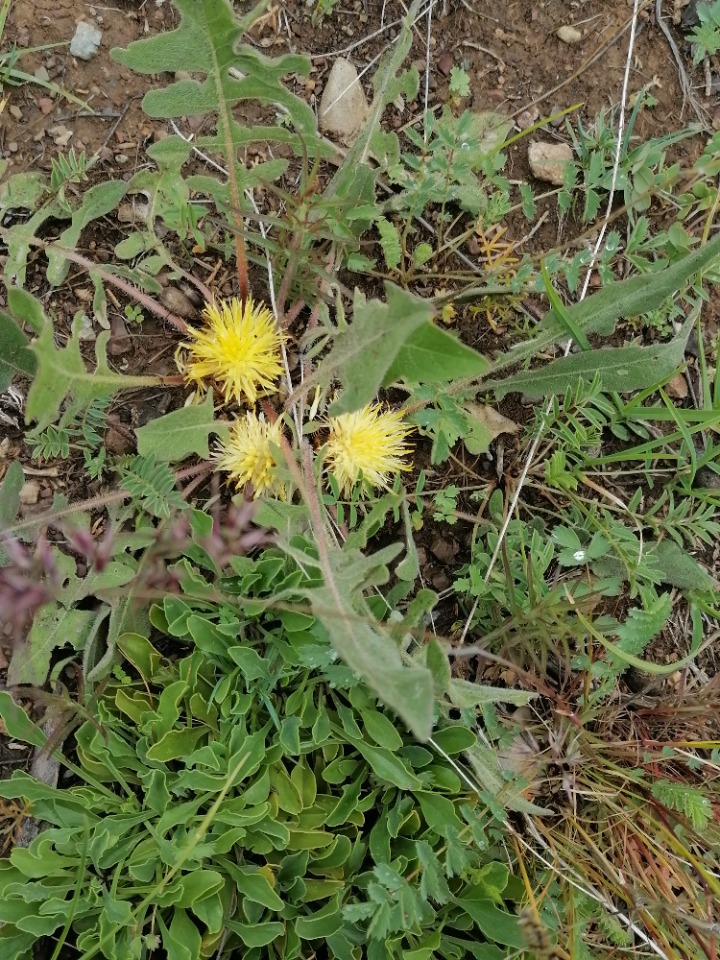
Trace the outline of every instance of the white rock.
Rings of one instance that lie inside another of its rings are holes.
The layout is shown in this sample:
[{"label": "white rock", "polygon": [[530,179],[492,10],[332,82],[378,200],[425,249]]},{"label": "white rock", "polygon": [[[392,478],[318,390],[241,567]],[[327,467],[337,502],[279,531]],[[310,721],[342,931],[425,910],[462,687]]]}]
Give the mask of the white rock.
[{"label": "white rock", "polygon": [[581,41],[583,36],[581,31],[570,25],[563,25],[557,31],[557,35],[560,40],[567,44],[571,45],[576,44]]},{"label": "white rock", "polygon": [[40,484],[38,480],[34,479],[30,479],[24,483],[19,493],[19,500],[22,505],[32,505],[37,503],[40,495]]},{"label": "white rock", "polygon": [[528,159],[532,174],[539,180],[559,186],[563,184],[565,165],[573,159],[573,152],[569,145],[562,143],[533,142],[528,149]]},{"label": "white rock", "polygon": [[366,121],[369,108],[365,95],[359,82],[356,68],[347,59],[337,58],[334,63],[327,80],[322,96],[319,109],[319,123],[321,131],[336,135],[343,143],[349,143],[358,133]]},{"label": "white rock", "polygon": [[78,24],[70,45],[70,51],[71,55],[79,59],[88,61],[94,57],[98,51],[102,38],[102,31],[96,26],[80,20]]}]

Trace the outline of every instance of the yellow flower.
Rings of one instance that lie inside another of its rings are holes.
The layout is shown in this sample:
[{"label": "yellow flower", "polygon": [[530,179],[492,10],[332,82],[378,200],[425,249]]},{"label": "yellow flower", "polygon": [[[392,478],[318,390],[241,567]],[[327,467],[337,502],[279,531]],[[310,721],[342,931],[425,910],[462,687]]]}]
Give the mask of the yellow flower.
[{"label": "yellow flower", "polygon": [[273,315],[263,304],[256,304],[250,299],[243,305],[236,297],[230,301],[211,302],[202,312],[208,324],[205,329],[190,328],[188,332],[193,341],[182,344],[189,353],[181,368],[186,379],[202,386],[206,379],[213,379],[223,392],[225,403],[231,400],[255,402],[260,392],[273,392],[276,388],[274,382],[281,374],[280,348],[283,340]]},{"label": "yellow flower", "polygon": [[245,419],[238,419],[231,429],[229,438],[226,443],[220,445],[215,460],[219,469],[228,472],[239,489],[252,483],[254,499],[267,492],[281,499],[287,499],[287,490],[278,477],[275,459],[270,445],[280,446],[282,438],[282,426],[280,420],[270,424],[263,418],[247,411]]},{"label": "yellow flower", "polygon": [[330,437],[327,442],[327,462],[344,495],[348,495],[361,476],[371,487],[387,487],[391,476],[402,470],[411,469],[403,460],[412,450],[405,437],[414,429],[402,422],[403,413],[385,410],[379,405],[370,404],[355,412],[329,418]]}]

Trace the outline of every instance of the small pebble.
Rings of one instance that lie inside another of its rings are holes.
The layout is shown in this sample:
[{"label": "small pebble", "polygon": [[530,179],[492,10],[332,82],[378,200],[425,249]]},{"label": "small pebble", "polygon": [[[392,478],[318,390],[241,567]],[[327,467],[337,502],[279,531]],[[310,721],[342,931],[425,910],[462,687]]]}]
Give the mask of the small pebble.
[{"label": "small pebble", "polygon": [[197,315],[197,309],[185,294],[175,287],[168,287],[164,291],[160,298],[164,306],[171,312],[185,319],[195,318]]},{"label": "small pebble", "polygon": [[674,399],[683,400],[687,398],[688,394],[688,386],[686,378],[683,374],[677,374],[667,383],[666,390],[667,394]]},{"label": "small pebble", "polygon": [[447,564],[452,564],[454,561],[459,549],[459,543],[453,539],[447,539],[443,537],[437,537],[430,546],[431,553],[440,561]]},{"label": "small pebble", "polygon": [[351,62],[339,56],[335,61],[326,81],[319,108],[319,124],[321,131],[335,136],[344,143],[351,143],[366,121],[369,107],[363,89],[359,82],[357,70]]},{"label": "small pebble", "polygon": [[38,81],[46,83],[50,81],[50,76],[47,69],[42,65],[34,71],[34,76]]},{"label": "small pebble", "polygon": [[13,105],[9,107],[9,113],[17,120],[21,120],[23,116],[22,111],[17,105]]},{"label": "small pebble", "polygon": [[562,143],[533,142],[528,149],[528,159],[532,174],[539,180],[559,186],[563,184],[566,163],[573,161],[573,152],[569,145]]},{"label": "small pebble", "polygon": [[441,571],[432,577],[432,585],[436,591],[441,592],[445,590],[449,587],[451,582],[449,577],[445,571]]},{"label": "small pebble", "polygon": [[68,128],[61,125],[58,125],[48,129],[48,133],[53,139],[56,146],[63,147],[67,146],[73,135],[73,131]]},{"label": "small pebble", "polygon": [[19,493],[19,500],[22,505],[32,505],[37,503],[40,495],[40,482],[35,479],[30,479],[24,483]]},{"label": "small pebble", "polygon": [[87,61],[91,60],[98,52],[102,38],[102,31],[95,25],[80,21],[78,24],[70,45],[70,52],[73,57]]},{"label": "small pebble", "polygon": [[570,45],[576,44],[582,40],[582,33],[574,27],[567,25],[563,25],[557,31],[557,37],[563,42]]},{"label": "small pebble", "polygon": [[437,66],[440,72],[445,76],[449,76],[454,64],[453,56],[446,52],[439,56],[437,62]]},{"label": "small pebble", "polygon": [[554,104],[550,111],[550,116],[555,117],[550,122],[551,126],[556,129],[564,125],[565,121],[565,116],[555,116],[560,113],[562,109],[558,104]]},{"label": "small pebble", "polygon": [[122,204],[118,207],[117,216],[120,223],[127,223],[142,222],[147,218],[150,209],[149,204],[141,202],[135,202]]},{"label": "small pebble", "polygon": [[111,334],[108,346],[108,351],[111,356],[120,356],[129,351],[132,347],[132,343],[123,318],[117,315],[112,315],[110,322],[110,326]]}]

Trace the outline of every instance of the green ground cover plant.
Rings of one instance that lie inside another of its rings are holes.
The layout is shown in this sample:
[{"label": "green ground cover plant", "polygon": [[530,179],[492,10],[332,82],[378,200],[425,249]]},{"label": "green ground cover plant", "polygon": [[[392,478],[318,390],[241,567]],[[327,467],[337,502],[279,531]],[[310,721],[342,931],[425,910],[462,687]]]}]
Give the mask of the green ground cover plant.
[{"label": "green ground cover plant", "polygon": [[[16,173],[0,185],[7,307],[0,311],[0,390],[24,382],[27,455],[67,463],[103,489],[79,504],[57,497],[48,515],[18,521],[23,468],[13,463],[0,485],[0,597],[23,656],[12,659],[0,711],[8,735],[57,760],[64,774],[56,786],[20,770],[0,785],[16,846],[0,862],[0,953],[9,960],[25,960],[40,948],[53,960],[200,960],[207,957],[451,960],[614,955],[713,956],[718,747],[706,718],[719,710],[710,679],[691,704],[637,714],[617,698],[629,675],[659,682],[706,655],[717,633],[717,582],[696,554],[717,538],[719,388],[716,344],[705,344],[700,316],[717,278],[720,238],[710,234],[718,203],[715,136],[689,170],[667,158],[690,129],[644,144],[633,137],[638,97],[615,165],[616,116],[600,115],[591,129],[567,117],[576,158],[556,194],[557,214],[585,231],[615,186],[623,197],[627,232],[610,231],[596,265],[603,287],[576,298],[591,253],[581,247],[519,255],[504,239],[504,219],[518,210],[532,223],[537,201],[527,184],[515,190],[505,175],[506,151],[517,138],[505,118],[466,111],[460,75],[444,108],[401,137],[380,123],[387,104],[418,93],[418,71],[406,68],[419,3],[412,3],[397,41],[376,67],[368,122],[344,157],[318,132],[315,115],[285,81],[310,71],[307,57],[262,55],[244,39],[266,4],[238,17],[226,2],[176,0],[178,29],[113,52],[118,62],[155,79],[142,108],[157,121],[203,116],[208,122],[193,143],[176,133],[148,147],[148,163],[127,181],[98,179],[84,154],[58,157],[50,174]],[[159,317],[175,340],[177,372],[118,371],[108,356],[110,291],[134,326]],[[87,271],[94,297],[60,339],[60,323],[26,287],[35,249],[44,251],[47,287],[62,288],[72,267]],[[137,453],[114,455],[103,444],[109,409],[140,390],[173,395],[173,410],[136,428]],[[471,528],[470,544],[446,591],[428,589],[420,559],[420,536],[435,524]],[[511,476],[525,496],[515,516],[512,487],[477,473],[443,484],[441,466],[488,454],[499,435],[537,454]],[[101,265],[80,252],[83,232],[142,194],[144,214]],[[498,314],[510,332],[503,348],[480,353],[448,327],[469,303],[477,316]],[[193,256],[207,253],[236,261],[238,300],[221,302],[193,273]],[[198,288],[206,302],[203,326],[189,323],[160,304],[160,272]],[[692,407],[673,404],[668,385],[684,366],[689,338],[697,340],[699,393]],[[487,269],[473,275],[457,254],[470,234],[481,236]],[[498,418],[496,406],[511,394],[536,405],[524,424]],[[283,144],[286,156],[247,166],[243,150],[255,144]],[[257,212],[251,192],[260,187],[282,200],[284,215]],[[524,295],[544,295],[548,308],[540,320],[522,312]],[[672,223],[652,232],[647,210],[672,204]],[[266,304],[250,300],[250,287],[270,265]],[[261,123],[244,126],[235,108],[249,100],[260,109]],[[45,733],[32,720],[31,702],[47,702]],[[469,665],[493,665],[496,678],[476,680]],[[678,641],[670,659],[654,646],[667,635]],[[98,325],[90,363],[84,334]],[[253,353],[239,376],[236,351]],[[218,492],[225,473],[240,491]],[[69,665],[83,681],[67,690]]]}]

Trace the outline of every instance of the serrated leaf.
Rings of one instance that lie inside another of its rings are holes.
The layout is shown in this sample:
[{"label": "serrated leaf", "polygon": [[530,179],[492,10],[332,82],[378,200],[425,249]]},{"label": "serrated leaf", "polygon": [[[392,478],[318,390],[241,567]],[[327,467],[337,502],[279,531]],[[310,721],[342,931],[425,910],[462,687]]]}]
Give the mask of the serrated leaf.
[{"label": "serrated leaf", "polygon": [[156,462],[173,462],[180,461],[193,454],[207,460],[210,455],[208,438],[212,432],[224,437],[228,434],[228,426],[214,421],[214,407],[212,394],[208,393],[203,403],[183,407],[156,419],[136,431],[139,456],[145,457],[154,455]]},{"label": "serrated leaf", "polygon": [[[163,88],[150,90],[143,99],[143,110],[151,117],[174,118],[218,113],[218,132],[199,137],[197,142],[201,149],[220,152],[232,168],[230,179],[243,186],[245,166],[237,163],[237,148],[258,140],[291,143],[300,155],[304,150],[306,156],[329,155],[335,151],[317,135],[317,120],[309,104],[283,87],[282,78],[291,74],[306,76],[310,69],[310,59],[293,54],[270,58],[242,42],[245,34],[265,11],[267,3],[258,3],[242,17],[236,17],[228,0],[173,0],[180,15],[180,24],[175,30],[131,43],[127,49],[112,49],[113,60],[144,74],[155,74],[185,72],[202,75],[205,79],[179,80]],[[274,104],[283,116],[283,123],[264,127],[243,127],[236,118],[232,108],[244,100],[258,100],[265,105]],[[213,195],[230,197],[225,184],[207,177]]]},{"label": "serrated leaf", "polygon": [[588,351],[562,358],[536,370],[528,371],[510,377],[502,381],[489,381],[483,386],[494,389],[497,396],[502,397],[511,392],[519,392],[534,400],[553,394],[563,393],[579,379],[590,383],[599,373],[604,388],[608,391],[627,392],[651,387],[668,379],[682,361],[687,340],[694,321],[692,316],[674,339],[665,344],[651,347],[632,346]]},{"label": "serrated leaf", "polygon": [[329,387],[334,380],[339,380],[343,387],[341,395],[329,410],[333,416],[359,409],[374,399],[383,383],[387,381],[387,373],[397,355],[414,330],[429,320],[433,310],[427,303],[390,283],[385,283],[387,303],[374,299],[367,302],[360,291],[356,290],[352,323],[334,337],[332,349],[319,365],[316,377],[323,386]]},{"label": "serrated leaf", "polygon": [[68,419],[85,410],[94,400],[111,397],[120,390],[158,385],[162,380],[152,376],[123,376],[112,371],[107,363],[106,348],[109,332],[104,330],[98,337],[96,343],[96,369],[90,372],[86,367],[80,351],[80,324],[77,318],[73,324],[71,337],[64,348],[55,345],[53,326],[48,322],[31,348],[37,359],[37,372],[28,396],[26,418],[37,421],[36,428],[39,432],[57,419],[60,409],[67,397],[64,416]]},{"label": "serrated leaf", "polygon": [[434,250],[430,244],[426,242],[420,242],[415,248],[413,252],[413,265],[416,269],[422,266],[431,259],[434,254]]},{"label": "serrated leaf", "polygon": [[395,355],[383,379],[384,386],[399,379],[414,384],[447,382],[466,377],[480,377],[489,369],[490,365],[486,358],[447,332],[440,329],[428,319],[410,334]]},{"label": "serrated leaf", "polygon": [[41,333],[47,322],[41,302],[26,290],[14,286],[8,288],[7,293],[9,310],[18,323],[31,328],[34,333]]},{"label": "serrated leaf", "polygon": [[50,244],[47,249],[48,262],[47,277],[50,285],[59,286],[66,278],[71,262],[65,258],[65,250],[75,250],[82,231],[90,222],[114,210],[125,193],[128,185],[125,181],[107,181],[90,188],[83,197],[81,205],[72,215],[71,225],[63,231],[55,244]]},{"label": "serrated leaf", "polygon": [[384,217],[377,218],[376,224],[380,237],[380,243],[386,264],[389,270],[395,270],[399,265],[401,260],[402,254],[400,235],[398,228]]},{"label": "serrated leaf", "polygon": [[10,693],[6,691],[0,691],[0,715],[8,735],[21,741],[40,747],[44,745],[46,738],[42,732],[30,719],[23,709],[13,699]]},{"label": "serrated leaf", "polygon": [[420,872],[420,892],[423,897],[434,901],[439,904],[447,903],[453,898],[448,886],[443,869],[437,856],[428,842],[420,840],[416,842],[415,847],[418,857]]},{"label": "serrated leaf", "polygon": [[668,593],[664,593],[654,599],[649,607],[643,609],[639,608],[631,608],[624,622],[617,629],[618,643],[615,649],[620,648],[623,652],[638,655],[643,652],[648,643],[658,635],[665,625],[671,613],[672,607],[672,596]]},{"label": "serrated leaf", "polygon": [[39,172],[16,173],[0,184],[0,211],[4,212],[13,209],[19,209],[34,210],[46,188],[46,183],[43,174]]},{"label": "serrated leaf", "polygon": [[41,687],[47,679],[53,652],[69,643],[77,651],[84,650],[96,633],[109,612],[107,606],[98,610],[67,610],[58,603],[51,603],[46,605],[35,615],[30,632],[21,645],[17,648],[8,668],[8,682],[11,686],[26,685]]},{"label": "serrated leaf", "polygon": [[35,357],[29,348],[27,338],[10,315],[0,309],[0,394],[6,390],[16,375],[31,376],[35,373],[36,365]]}]

